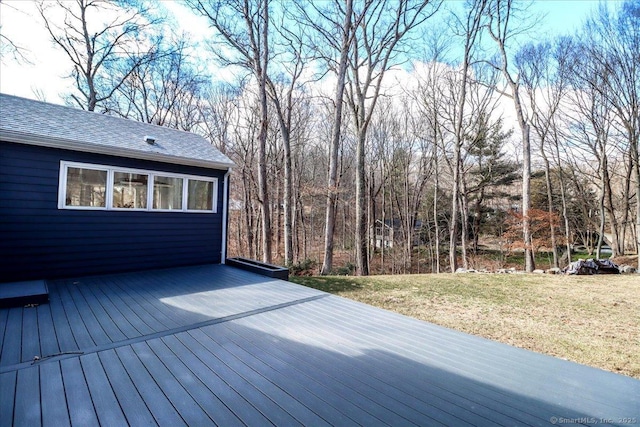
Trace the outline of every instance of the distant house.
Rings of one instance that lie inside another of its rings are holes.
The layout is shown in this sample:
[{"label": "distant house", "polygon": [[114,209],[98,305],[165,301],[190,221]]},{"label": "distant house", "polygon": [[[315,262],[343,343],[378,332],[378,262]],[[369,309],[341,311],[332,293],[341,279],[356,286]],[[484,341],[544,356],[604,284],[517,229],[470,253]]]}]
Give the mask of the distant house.
[{"label": "distant house", "polygon": [[[376,220],[375,225],[374,241],[372,243],[376,249],[387,248],[393,248],[395,244],[402,246],[402,222],[398,219],[391,220],[387,219],[384,222],[380,220]],[[421,234],[423,222],[419,219],[415,221],[413,232],[413,248],[424,244]]]},{"label": "distant house", "polygon": [[203,138],[195,134],[81,110],[0,94],[0,282],[85,275],[206,263],[222,263],[225,259],[228,173],[233,163]]}]

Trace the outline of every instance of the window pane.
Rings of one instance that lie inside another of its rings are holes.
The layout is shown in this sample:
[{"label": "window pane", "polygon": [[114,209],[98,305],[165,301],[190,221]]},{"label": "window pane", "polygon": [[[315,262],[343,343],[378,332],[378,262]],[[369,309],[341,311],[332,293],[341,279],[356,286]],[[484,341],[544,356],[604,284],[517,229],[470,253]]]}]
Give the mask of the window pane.
[{"label": "window pane", "polygon": [[213,210],[213,182],[209,181],[204,181],[189,179],[188,184],[188,210]]},{"label": "window pane", "polygon": [[65,200],[65,206],[105,207],[107,175],[107,171],[68,167],[67,170],[67,176]]},{"label": "window pane", "polygon": [[182,210],[183,178],[175,178],[159,176],[154,176],[153,209]]},{"label": "window pane", "polygon": [[148,175],[142,174],[119,172],[114,172],[113,207],[117,208],[146,209],[147,205],[147,191]]}]

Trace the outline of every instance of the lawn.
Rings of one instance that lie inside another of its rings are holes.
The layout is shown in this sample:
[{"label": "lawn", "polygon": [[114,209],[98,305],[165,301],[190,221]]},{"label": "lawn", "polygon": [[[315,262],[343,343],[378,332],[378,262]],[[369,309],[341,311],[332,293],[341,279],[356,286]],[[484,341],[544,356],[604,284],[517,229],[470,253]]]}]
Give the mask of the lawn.
[{"label": "lawn", "polygon": [[440,274],[436,275],[412,275],[356,277],[291,277],[291,281],[365,303],[444,326],[523,348],[634,377],[640,380],[640,275],[562,276],[522,274]]}]

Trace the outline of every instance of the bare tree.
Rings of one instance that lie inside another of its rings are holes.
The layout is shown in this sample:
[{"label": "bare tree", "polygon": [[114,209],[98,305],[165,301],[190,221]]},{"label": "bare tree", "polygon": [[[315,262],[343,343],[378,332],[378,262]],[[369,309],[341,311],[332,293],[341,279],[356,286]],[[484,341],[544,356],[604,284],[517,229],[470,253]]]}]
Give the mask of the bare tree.
[{"label": "bare tree", "polygon": [[207,77],[195,66],[188,53],[188,46],[184,34],[166,43],[172,47],[160,47],[159,50],[165,52],[152,62],[143,64],[130,74],[110,99],[104,101],[103,106],[107,112],[149,123],[190,131],[199,124],[201,119],[199,105],[208,83]]},{"label": "bare tree", "polygon": [[[28,58],[28,50],[16,43],[13,39],[9,37],[1,31],[1,25],[0,28],[0,63],[6,63],[9,56],[15,62],[20,63],[32,63]],[[14,6],[4,1],[4,2],[0,0],[0,8],[9,8],[17,10]]]},{"label": "bare tree", "polygon": [[275,78],[268,77],[267,84],[268,93],[273,103],[280,130],[280,136],[282,141],[284,154],[283,204],[284,230],[284,260],[286,265],[291,265],[294,261],[292,224],[293,220],[293,164],[291,142],[293,127],[293,117],[295,105],[297,101],[294,91],[299,90],[299,80],[304,70],[305,58],[303,54],[304,44],[301,34],[287,29],[285,22],[287,18],[283,13],[280,18],[278,29],[280,43],[277,44],[278,53],[287,58],[279,58],[283,72]]},{"label": "bare tree", "polygon": [[[99,104],[109,99],[140,66],[153,60],[156,56],[156,48],[154,40],[145,40],[143,35],[161,20],[151,17],[151,9],[133,7],[124,2],[114,3],[102,0],[75,0],[71,2],[59,0],[52,2],[39,0],[37,7],[54,44],[63,50],[72,64],[72,71],[70,76],[74,79],[77,92],[69,95],[73,102],[85,110],[94,111]],[[61,11],[64,16],[62,23],[58,23],[54,17],[54,11]]]},{"label": "bare tree", "polygon": [[[250,72],[255,78],[258,89],[260,124],[260,131],[258,137],[258,189],[261,206],[262,246],[262,260],[270,263],[272,259],[272,241],[271,208],[269,197],[268,185],[266,152],[268,123],[268,95],[267,91],[269,54],[269,0],[221,0],[211,1],[189,0],[185,2],[195,11],[208,19],[210,24],[222,38],[225,48],[214,51],[223,65],[233,65],[242,67]],[[233,52],[228,53],[229,49]]]},{"label": "bare tree", "polygon": [[368,233],[370,228],[367,219],[365,156],[365,145],[367,133],[380,93],[384,76],[393,63],[399,44],[409,31],[424,22],[438,10],[440,1],[418,1],[402,0],[396,3],[390,1],[366,2],[361,10],[354,10],[354,21],[362,22],[355,29],[353,42],[350,47],[348,85],[348,100],[357,135],[356,156],[356,228],[355,242],[356,248],[356,271],[358,275],[369,275]]},{"label": "bare tree", "polygon": [[[593,68],[599,71],[601,84],[594,88],[603,96],[608,108],[613,111],[617,119],[615,125],[619,127],[618,131],[626,137],[627,153],[629,164],[625,187],[625,194],[630,186],[632,169],[635,176],[636,231],[636,253],[640,254],[640,161],[639,153],[640,127],[640,2],[632,0],[626,0],[611,11],[605,3],[601,5],[594,16],[587,22],[585,35],[590,42],[583,47],[593,63]],[[629,193],[625,198],[622,223],[625,228],[629,203],[632,197]],[[640,271],[640,255],[638,259],[638,268]],[[621,250],[625,250],[623,241]]]},{"label": "bare tree", "polygon": [[[599,86],[604,84],[598,71],[585,65],[588,59],[579,54],[582,58],[573,57],[573,61],[578,61],[582,65],[574,65],[577,72],[573,72],[574,84],[577,89],[572,94],[573,118],[571,127],[577,146],[585,150],[585,157],[582,162],[584,166],[588,167],[592,164],[587,157],[596,159],[597,163],[594,168],[594,180],[599,191],[598,198],[599,223],[598,230],[598,240],[596,250],[596,258],[600,257],[602,247],[605,242],[605,231],[607,220],[607,210],[613,216],[613,209],[611,205],[612,195],[610,171],[611,142],[611,132],[613,115],[607,106],[604,98],[606,95],[600,91]],[[616,227],[615,215],[610,222],[612,227]]]},{"label": "bare tree", "polygon": [[529,211],[531,207],[531,163],[530,126],[524,104],[521,98],[519,79],[513,73],[510,67],[510,60],[507,52],[508,44],[517,34],[527,31],[530,27],[521,24],[521,28],[514,28],[513,23],[518,16],[522,16],[526,10],[518,8],[514,0],[491,0],[490,5],[487,9],[487,14],[489,21],[486,27],[489,34],[496,44],[499,54],[493,65],[502,72],[503,76],[510,91],[509,95],[513,102],[519,126],[521,131],[523,163],[522,182],[522,217],[525,254],[525,268],[527,272],[532,272],[535,268],[535,263],[532,242],[532,235],[530,224]]},{"label": "bare tree", "polygon": [[[321,269],[321,274],[330,274],[333,268],[334,238],[336,224],[338,192],[338,170],[339,166],[338,155],[340,149],[345,87],[349,50],[353,38],[354,28],[360,22],[353,22],[353,0],[339,1],[335,0],[328,4],[301,2],[296,4],[303,24],[309,26],[315,35],[310,39],[311,47],[316,53],[327,65],[327,69],[335,73],[337,79],[333,99],[333,117],[329,148],[329,156],[325,224],[324,257]],[[337,62],[334,60],[336,52],[338,56]]]},{"label": "bare tree", "polygon": [[[530,43],[524,46],[515,56],[515,65],[519,72],[520,79],[525,90],[531,110],[531,124],[536,134],[540,154],[543,159],[549,217],[550,219],[554,211],[554,203],[551,173],[551,164],[548,153],[548,147],[553,136],[554,123],[567,88],[568,82],[563,77],[566,67],[557,62],[565,59],[556,55],[550,42],[545,42],[535,45]],[[549,223],[553,258],[553,266],[559,268],[558,248],[555,224]],[[560,39],[558,49],[562,48]]]},{"label": "bare tree", "polygon": [[[458,215],[460,210],[462,154],[462,149],[464,141],[464,126],[466,110],[467,94],[473,58],[474,49],[479,38],[484,18],[488,5],[488,1],[484,1],[468,2],[466,12],[460,17],[453,15],[453,27],[464,39],[464,50],[459,72],[460,78],[456,84],[455,91],[460,91],[453,99],[458,102],[450,118],[453,125],[454,146],[452,166],[453,174],[451,200],[451,217],[449,229],[449,260],[451,271],[455,272],[458,267],[457,254],[457,241],[459,233]],[[466,257],[462,258],[466,264]]]},{"label": "bare tree", "polygon": [[443,106],[446,101],[441,89],[443,73],[442,68],[446,66],[444,62],[446,51],[451,41],[442,28],[432,28],[425,32],[425,38],[430,40],[426,47],[424,71],[417,74],[418,86],[416,90],[410,93],[410,97],[414,100],[415,106],[424,123],[422,130],[422,138],[431,142],[430,159],[430,168],[433,172],[433,187],[431,212],[433,225],[427,224],[428,235],[434,238],[431,246],[432,259],[432,272],[441,273],[441,258],[440,254],[441,248],[439,218],[442,211],[440,207],[440,176],[441,171],[439,158],[443,150],[445,127],[443,123]]}]

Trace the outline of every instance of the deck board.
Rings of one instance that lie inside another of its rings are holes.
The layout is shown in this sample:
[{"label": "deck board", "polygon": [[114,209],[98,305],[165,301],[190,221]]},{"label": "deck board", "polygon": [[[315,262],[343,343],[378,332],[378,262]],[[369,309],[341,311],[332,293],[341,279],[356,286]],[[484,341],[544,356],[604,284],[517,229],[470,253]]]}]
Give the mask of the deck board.
[{"label": "deck board", "polygon": [[[343,345],[335,344],[347,341],[357,348],[359,344],[357,334],[351,335],[350,324],[334,323],[334,327],[339,333],[332,335],[326,333],[328,328],[324,326],[325,336],[317,335],[313,338],[319,346],[331,350],[320,354],[290,345],[276,346],[267,342],[262,350],[255,353],[262,355],[266,352],[276,357],[285,365],[301,365],[306,361],[311,367],[337,377],[339,382],[351,377],[355,380],[354,387],[366,387],[371,390],[371,395],[399,401],[446,425],[466,423],[477,424],[480,418],[502,421],[508,426],[520,417],[531,415],[521,412],[507,416],[511,411],[502,404],[499,413],[484,407],[483,403],[492,406],[496,400],[505,397],[498,395],[486,400],[480,393],[484,391],[478,387],[470,391],[471,400],[460,394],[460,388],[468,385],[450,377],[443,383],[448,387],[435,383],[436,375],[432,371],[428,379],[416,379],[415,367],[401,359],[387,356],[380,352],[367,354],[372,362],[355,364],[351,363]],[[249,328],[237,328],[232,325],[226,326],[252,343],[257,343],[265,332],[284,336],[304,333],[305,327],[318,328],[317,324],[301,323],[295,314],[286,318],[278,314],[261,317],[260,331]],[[387,345],[384,350],[392,350]],[[237,322],[243,324],[248,322]]]},{"label": "deck board", "polygon": [[115,352],[115,350],[108,350],[99,353],[100,361],[104,369],[114,393],[120,405],[129,425],[154,425],[155,421],[144,400],[134,385]]},{"label": "deck board", "polygon": [[236,390],[240,391],[241,395],[246,399],[272,423],[276,425],[302,425],[296,420],[282,408],[269,398],[257,385],[250,382],[243,376],[243,372],[239,372],[235,371],[222,360],[220,353],[221,349],[214,344],[203,334],[199,330],[191,331],[190,335],[203,347],[209,352],[214,360],[216,371],[229,384]]},{"label": "deck board", "polygon": [[37,307],[38,327],[37,335],[39,336],[40,350],[39,356],[54,354],[59,353],[60,349],[53,321],[50,304],[42,304]]},{"label": "deck board", "polygon": [[123,365],[141,397],[144,401],[155,420],[159,425],[174,426],[186,426],[184,419],[156,383],[153,377],[147,370],[138,358],[131,346],[125,346],[117,349],[116,352]]},{"label": "deck board", "polygon": [[212,424],[212,420],[208,416],[175,377],[171,373],[149,346],[148,343],[137,343],[132,346],[132,349],[168,399],[171,403],[182,416],[187,425],[192,426],[203,426]]},{"label": "deck board", "polygon": [[91,394],[91,399],[96,412],[97,417],[101,425],[105,425],[122,426],[127,424],[127,420],[124,414],[106,375],[99,358],[97,354],[93,353],[79,358],[81,363],[87,384]]},{"label": "deck board", "polygon": [[22,336],[21,343],[22,341],[21,358],[23,360],[32,360],[41,354],[40,349],[40,340],[29,339],[33,336],[39,336],[38,326],[37,309],[36,307],[23,308]]},{"label": "deck board", "polygon": [[[272,422],[278,425],[291,425],[296,422],[302,425],[312,425],[316,426],[327,425],[325,421],[314,412],[299,401],[297,397],[285,391],[272,381],[270,376],[265,375],[262,371],[254,369],[241,358],[239,358],[229,350],[228,346],[222,346],[211,339],[206,339],[198,330],[192,333],[200,336],[195,338],[199,339],[201,343],[206,342],[206,346],[210,346],[215,349],[215,356],[223,363],[236,375],[248,384],[250,384],[271,400],[277,407],[265,400],[263,411],[273,417]],[[282,411],[288,415],[282,415],[281,419],[276,418],[276,414]],[[217,331],[221,328],[212,328]]]},{"label": "deck board", "polygon": [[[90,332],[85,324],[85,320],[76,305],[71,296],[71,292],[67,286],[61,286],[58,288],[62,309],[66,317],[75,341],[79,349],[93,347],[95,343]],[[102,331],[100,329],[92,332],[97,335]]]},{"label": "deck board", "polygon": [[105,293],[100,285],[100,281],[98,281],[95,286],[81,288],[82,293],[91,294],[87,299],[91,299],[95,304],[99,304],[105,315],[108,316],[113,324],[123,336],[122,338],[112,339],[117,340],[121,340],[127,338],[131,338],[153,332],[132,310],[130,310],[121,300],[114,302],[114,292],[109,292]]},{"label": "deck board", "polygon": [[[413,396],[422,396],[425,401],[438,401],[437,409],[447,411],[459,417],[465,416],[465,409],[471,408],[476,421],[480,417],[496,420],[502,419],[506,422],[524,418],[535,425],[540,422],[546,423],[552,415],[545,419],[542,410],[546,410],[547,406],[537,405],[529,399],[518,399],[517,395],[502,392],[491,387],[482,386],[487,380],[469,378],[466,365],[474,362],[468,356],[469,352],[463,354],[467,359],[458,361],[460,366],[455,365],[456,360],[449,358],[449,366],[445,365],[446,359],[438,358],[429,353],[431,346],[420,345],[420,337],[415,337],[411,340],[401,340],[392,335],[385,335],[379,340],[375,339],[379,331],[373,331],[371,327],[365,328],[369,333],[367,340],[362,339],[364,331],[357,320],[360,314],[355,306],[350,302],[342,301],[318,301],[314,309],[305,311],[307,319],[316,319],[308,326],[313,330],[326,324],[326,318],[321,314],[323,310],[321,305],[330,303],[340,307],[345,302],[352,317],[346,315],[344,321],[340,323],[340,318],[345,311],[333,312],[332,320],[336,326],[332,328],[322,327],[326,335],[332,330],[334,334],[318,339],[318,344],[340,355],[350,348],[334,344],[348,341],[352,350],[361,351],[372,347],[385,350],[367,351],[366,356],[367,363],[351,364],[350,370],[361,370],[360,378],[378,378],[386,384],[402,385],[403,392]],[[291,307],[292,315],[287,319],[279,319],[271,325],[269,332],[262,328],[269,323],[262,320],[260,331],[283,335],[303,333],[305,327],[299,320],[303,313],[294,313],[299,307]],[[382,316],[377,319],[372,319],[376,325],[390,324],[411,319]],[[485,373],[489,376],[493,367],[485,366]],[[417,369],[416,363],[423,364],[424,368]],[[337,365],[341,359],[349,363],[348,359],[338,357]],[[419,352],[414,351],[414,346],[423,350]],[[321,358],[332,358],[322,353]],[[290,331],[285,325],[292,325]],[[513,376],[518,373],[511,370]],[[468,414],[465,419],[470,422]],[[397,324],[397,328],[403,327]]]},{"label": "deck board", "polygon": [[[202,347],[188,334],[183,333],[175,336],[165,337],[163,340],[169,344],[176,355],[187,364],[194,375],[214,393],[216,398],[220,400],[244,425],[268,425],[269,422],[265,416],[261,413],[245,399],[242,394],[242,390],[237,391],[227,382],[221,377],[217,371],[217,363],[211,363],[215,359],[212,354]],[[222,416],[227,416],[225,411]]]},{"label": "deck board", "polygon": [[[67,351],[75,351],[79,348],[76,342],[67,317],[59,294],[60,284],[50,285],[50,300],[49,304],[53,324],[60,352]],[[55,353],[46,353],[50,355]],[[2,361],[0,361],[0,365],[2,365]]]},{"label": "deck board", "polygon": [[0,310],[0,356],[2,353],[2,349],[5,337],[6,329],[8,322],[8,318],[9,310]]},{"label": "deck board", "polygon": [[48,363],[40,366],[40,379],[42,396],[47,396],[42,401],[42,419],[44,427],[63,427],[71,425],[68,412],[61,369],[59,363]]},{"label": "deck board", "polygon": [[209,389],[183,362],[180,357],[172,350],[176,339],[172,336],[168,336],[166,339],[168,343],[163,339],[155,339],[148,342],[149,346],[175,378],[179,381],[180,385],[184,387],[194,401],[206,414],[210,419],[215,420],[216,424],[224,426],[243,425],[238,417],[213,394],[216,390]]},{"label": "deck board", "polygon": [[15,406],[13,423],[17,426],[26,426],[37,427],[41,425],[41,401],[39,375],[39,370],[36,366],[31,368],[25,369],[19,371],[17,377]]},{"label": "deck board", "polygon": [[150,334],[158,330],[152,326],[158,324],[157,320],[149,314],[143,304],[138,303],[133,296],[128,293],[115,291],[113,282],[106,282],[98,281],[95,286],[90,286],[95,293],[100,295],[100,302],[104,301],[105,307],[110,307],[123,315],[134,330],[129,330],[128,338]]},{"label": "deck board", "polygon": [[[100,325],[101,330],[103,330],[106,335],[103,343],[121,341],[128,338],[119,328],[115,320],[119,318],[117,310],[111,310],[111,312],[107,312],[108,302],[97,299],[91,287],[80,286],[78,290],[83,297],[87,307],[89,307],[94,317],[96,323]],[[93,331],[93,327],[89,328]],[[94,341],[99,342],[94,338]]]},{"label": "deck board", "polygon": [[64,359],[60,362],[63,379],[66,400],[68,405],[69,415],[72,425],[80,426],[87,425],[98,425],[98,418],[84,374],[79,358]]},{"label": "deck board", "polygon": [[[552,417],[593,419],[640,416],[640,381],[486,340],[283,281],[266,278],[226,266],[210,265],[50,281],[50,302],[37,307],[0,309],[0,425],[222,425],[226,426],[301,425],[408,425],[549,426]],[[34,353],[41,353],[42,358],[33,362]]]},{"label": "deck board", "polygon": [[[343,405],[350,405],[343,409],[354,416],[360,421],[365,421],[366,424],[378,424],[382,422],[389,425],[409,425],[409,420],[406,418],[397,414],[393,409],[393,405],[384,406],[380,405],[375,394],[366,395],[362,393],[357,389],[334,377],[332,381],[326,381],[327,377],[331,376],[331,372],[321,371],[311,364],[303,363],[295,363],[287,365],[293,376],[304,378],[304,381],[314,382],[317,384],[324,384],[326,389],[324,393],[333,396],[332,401],[335,404],[339,404],[341,400]],[[223,333],[222,328],[203,328],[202,332],[206,333],[212,339],[218,339]],[[223,348],[227,348],[229,344],[218,344]],[[220,352],[223,357],[225,353]],[[229,356],[224,359],[229,360]]]},{"label": "deck board", "polygon": [[[431,414],[424,409],[433,405],[431,398],[427,400],[419,400],[412,394],[404,393],[376,379],[371,375],[364,376],[354,375],[352,366],[347,365],[338,358],[329,360],[315,356],[309,352],[299,352],[290,347],[285,351],[270,341],[261,339],[260,334],[253,334],[247,331],[237,332],[234,327],[222,332],[219,328],[215,330],[215,336],[233,335],[229,337],[236,345],[227,347],[243,355],[243,360],[260,370],[269,372],[270,378],[280,379],[280,387],[291,389],[291,393],[297,396],[301,394],[300,387],[307,387],[311,390],[316,390],[328,376],[354,390],[361,389],[366,390],[367,395],[381,399],[386,407],[400,413],[409,420],[420,425],[428,424],[433,425],[460,425],[464,423],[462,418],[447,415]],[[316,399],[327,399],[324,401],[311,403],[313,407],[331,406],[325,417],[341,413],[343,418],[330,421],[334,424],[344,425],[349,422],[356,422],[347,418],[353,409],[345,406],[343,397],[332,392],[328,395],[319,391]],[[302,366],[306,362],[305,371],[291,375],[295,366]],[[477,415],[470,413],[473,420],[477,420]],[[308,378],[308,381],[301,381],[301,378]],[[417,394],[417,389],[411,391]]]},{"label": "deck board", "polygon": [[0,418],[0,426],[9,426],[13,424],[15,402],[15,398],[17,375],[17,371],[14,370],[0,374],[0,414],[3,414]]},{"label": "deck board", "polygon": [[2,345],[2,351],[0,355],[0,363],[7,365],[19,363],[21,360],[22,338],[22,325],[23,317],[22,313],[24,309],[15,307],[14,308],[2,309],[7,311],[7,325],[5,329],[4,337]]},{"label": "deck board", "polygon": [[[562,360],[473,336],[402,317],[394,317],[393,321],[378,322],[380,326],[371,332],[365,327],[355,328],[353,338],[361,341],[363,346],[375,341],[388,347],[396,346],[402,354],[410,354],[416,358],[439,368],[442,373],[441,381],[446,383],[456,379],[450,373],[473,380],[464,382],[477,393],[476,383],[491,383],[500,384],[503,396],[507,395],[515,402],[522,401],[522,407],[539,414],[543,407],[538,407],[536,401],[531,400],[531,395],[538,395],[546,399],[567,401],[571,406],[582,406],[588,409],[602,400],[602,392],[598,386],[584,386],[584,377],[586,372],[599,386],[611,378],[610,373],[600,370],[589,369],[582,365],[566,362]],[[349,324],[353,325],[352,318],[369,313],[368,306],[341,299],[327,307],[327,302],[318,301],[318,306],[325,305],[325,314],[345,319],[345,327]],[[625,383],[630,387],[625,390],[630,393],[620,396],[627,405],[640,401],[633,392],[640,390],[636,381]],[[551,374],[563,381],[559,384],[554,381],[555,387],[541,384],[528,378],[545,378]],[[460,345],[458,351],[442,352],[450,342],[455,350],[457,340],[465,342],[466,346]],[[574,386],[581,384],[571,396],[567,396],[565,392],[566,386]],[[314,316],[323,311],[319,308],[308,315]],[[425,349],[424,342],[434,343]],[[361,340],[366,331],[368,335],[367,340]],[[411,324],[422,327],[410,328]],[[492,394],[494,401],[498,397]],[[505,372],[512,373],[505,377]],[[523,396],[519,401],[516,396]],[[433,337],[439,338],[435,343]],[[349,312],[353,317],[344,314]]]}]

